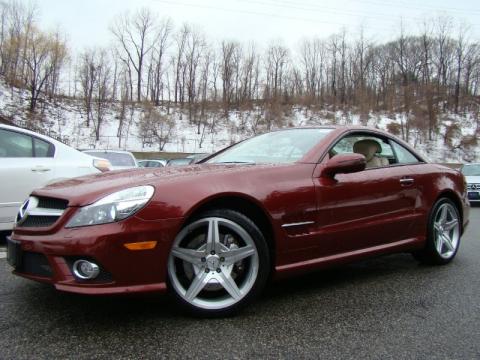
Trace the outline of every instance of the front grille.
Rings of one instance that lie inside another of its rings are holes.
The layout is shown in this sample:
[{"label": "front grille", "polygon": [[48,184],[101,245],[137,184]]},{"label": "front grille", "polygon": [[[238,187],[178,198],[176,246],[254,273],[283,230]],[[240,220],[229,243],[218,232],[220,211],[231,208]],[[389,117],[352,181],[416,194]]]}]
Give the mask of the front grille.
[{"label": "front grille", "polygon": [[23,222],[17,227],[47,227],[52,225],[56,222],[59,217],[57,216],[35,216],[31,215],[26,218],[24,222]]},{"label": "front grille", "polygon": [[43,254],[31,252],[26,252],[22,252],[21,266],[16,269],[19,272],[31,275],[46,277],[52,277],[52,271],[49,263],[47,258]]},{"label": "front grille", "polygon": [[59,210],[63,210],[67,208],[68,202],[67,200],[53,198],[39,197],[38,198],[38,208],[54,209]]},{"label": "front grille", "polygon": [[480,184],[468,184],[467,187],[468,190],[476,190],[480,191]]},{"label": "front grille", "polygon": [[54,224],[61,216],[68,205],[68,201],[62,199],[43,197],[39,197],[31,196],[22,206],[17,216],[16,226],[19,228],[42,227],[48,227]]}]

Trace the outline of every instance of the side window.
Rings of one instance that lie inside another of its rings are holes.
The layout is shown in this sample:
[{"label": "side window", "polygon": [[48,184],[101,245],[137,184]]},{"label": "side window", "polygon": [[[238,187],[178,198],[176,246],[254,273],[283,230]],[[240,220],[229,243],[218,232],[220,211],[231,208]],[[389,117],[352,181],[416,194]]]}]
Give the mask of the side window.
[{"label": "side window", "polygon": [[33,138],[34,142],[35,157],[53,157],[53,152],[54,154],[53,148],[54,150],[53,145],[43,140],[37,138]]},{"label": "side window", "polygon": [[406,164],[419,163],[419,161],[417,157],[404,147],[393,141],[392,140],[392,144],[399,164]]},{"label": "side window", "polygon": [[0,129],[0,157],[9,157],[13,158],[22,157],[33,157],[32,137],[27,135],[12,131]]},{"label": "side window", "polygon": [[392,148],[387,139],[368,134],[356,134],[352,135],[349,135],[340,140],[330,151],[330,157],[340,154],[351,153],[358,153],[365,156],[367,163],[367,168],[384,167],[389,165],[395,163],[395,157]]}]

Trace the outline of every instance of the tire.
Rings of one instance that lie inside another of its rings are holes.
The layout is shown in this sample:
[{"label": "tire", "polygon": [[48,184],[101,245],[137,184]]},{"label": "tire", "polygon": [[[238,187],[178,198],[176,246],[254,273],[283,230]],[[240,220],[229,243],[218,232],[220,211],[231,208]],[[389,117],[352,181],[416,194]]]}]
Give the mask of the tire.
[{"label": "tire", "polygon": [[219,317],[233,315],[257,297],[264,288],[268,278],[270,269],[270,261],[268,248],[264,236],[254,222],[244,215],[238,212],[226,209],[218,209],[204,212],[197,216],[182,229],[175,238],[168,260],[168,286],[177,303],[193,315],[205,317]]},{"label": "tire", "polygon": [[427,238],[426,247],[422,250],[413,253],[414,258],[422,263],[430,265],[443,265],[452,261],[456,254],[460,245],[461,231],[461,217],[458,209],[454,202],[447,198],[440,198],[434,205],[430,213],[428,221]]}]

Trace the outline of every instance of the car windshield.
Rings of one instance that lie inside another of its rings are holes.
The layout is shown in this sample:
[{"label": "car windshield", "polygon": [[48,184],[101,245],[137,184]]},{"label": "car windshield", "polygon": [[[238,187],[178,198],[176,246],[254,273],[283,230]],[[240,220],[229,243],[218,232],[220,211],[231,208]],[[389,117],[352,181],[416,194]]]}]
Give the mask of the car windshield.
[{"label": "car windshield", "polygon": [[114,166],[129,166],[133,167],[136,166],[134,159],[128,154],[126,153],[107,152],[99,151],[86,151],[87,154],[109,160],[113,167]]},{"label": "car windshield", "polygon": [[463,166],[462,170],[461,170],[464,175],[467,176],[480,176],[480,164],[476,164],[474,165],[467,165]]},{"label": "car windshield", "polygon": [[207,161],[207,163],[248,163],[252,164],[265,163],[281,164],[282,163],[292,163],[298,161],[332,130],[326,128],[318,129],[306,128],[304,129],[292,129],[272,132],[257,136],[237,144]]}]

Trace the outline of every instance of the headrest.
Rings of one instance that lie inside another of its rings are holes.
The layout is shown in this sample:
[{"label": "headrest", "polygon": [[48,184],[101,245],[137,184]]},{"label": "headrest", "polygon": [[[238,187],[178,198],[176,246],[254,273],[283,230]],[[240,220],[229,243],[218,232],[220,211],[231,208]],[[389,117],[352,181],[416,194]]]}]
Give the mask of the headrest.
[{"label": "headrest", "polygon": [[380,144],[375,140],[369,139],[365,139],[355,142],[355,143],[353,147],[353,152],[361,154],[365,156],[367,162],[371,160],[376,153],[381,153],[382,149]]}]

